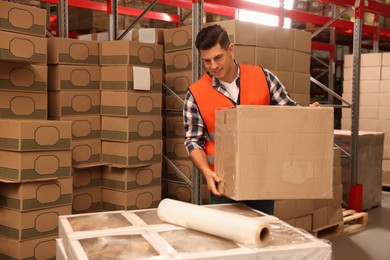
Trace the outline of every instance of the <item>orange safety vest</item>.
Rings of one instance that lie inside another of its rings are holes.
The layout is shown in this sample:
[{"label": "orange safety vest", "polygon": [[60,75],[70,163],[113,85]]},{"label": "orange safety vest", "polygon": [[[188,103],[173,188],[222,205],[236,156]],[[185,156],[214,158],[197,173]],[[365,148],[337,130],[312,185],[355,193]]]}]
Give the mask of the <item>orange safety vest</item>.
[{"label": "orange safety vest", "polygon": [[[214,170],[214,156],[215,144],[214,140],[215,124],[215,112],[217,108],[225,108],[234,106],[234,103],[228,98],[212,87],[212,78],[206,73],[201,79],[191,85],[189,88],[198,106],[199,110],[211,139],[205,141],[205,148],[208,162],[211,169]],[[239,105],[270,105],[270,93],[267,81],[263,70],[258,66],[244,64],[240,64],[240,80]]]}]

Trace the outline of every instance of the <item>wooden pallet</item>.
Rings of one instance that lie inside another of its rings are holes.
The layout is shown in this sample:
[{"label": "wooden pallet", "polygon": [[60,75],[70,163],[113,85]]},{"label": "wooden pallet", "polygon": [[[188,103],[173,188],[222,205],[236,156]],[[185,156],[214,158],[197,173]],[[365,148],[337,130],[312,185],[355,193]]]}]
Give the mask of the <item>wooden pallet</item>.
[{"label": "wooden pallet", "polygon": [[312,231],[313,235],[319,238],[326,239],[340,235],[344,233],[344,223],[342,222],[339,222],[315,229]]},{"label": "wooden pallet", "polygon": [[343,214],[344,232],[346,233],[350,233],[358,230],[368,225],[368,213],[366,212],[357,212],[354,210],[349,210],[343,209]]}]

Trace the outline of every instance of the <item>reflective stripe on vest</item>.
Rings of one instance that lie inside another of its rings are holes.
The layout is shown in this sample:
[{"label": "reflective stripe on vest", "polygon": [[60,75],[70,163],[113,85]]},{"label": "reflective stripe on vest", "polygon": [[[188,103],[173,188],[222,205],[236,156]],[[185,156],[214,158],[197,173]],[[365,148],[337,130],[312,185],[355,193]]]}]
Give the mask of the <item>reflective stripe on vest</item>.
[{"label": "reflective stripe on vest", "polygon": [[[193,84],[189,88],[195,99],[208,132],[210,134],[211,140],[206,140],[205,145],[206,153],[211,169],[214,170],[214,152],[215,112],[217,108],[227,108],[235,105],[233,102],[221,93],[212,87],[212,78],[206,73],[202,78]],[[270,105],[270,94],[269,89],[265,75],[262,69],[258,66],[244,64],[240,64],[240,84],[239,105]]]}]

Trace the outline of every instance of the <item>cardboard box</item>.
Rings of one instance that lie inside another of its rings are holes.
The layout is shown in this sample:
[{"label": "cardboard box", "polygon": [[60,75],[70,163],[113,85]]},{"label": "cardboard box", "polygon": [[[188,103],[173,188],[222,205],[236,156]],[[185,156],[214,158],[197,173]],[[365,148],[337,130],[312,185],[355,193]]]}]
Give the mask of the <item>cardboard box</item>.
[{"label": "cardboard box", "polygon": [[138,167],[161,162],[162,150],[162,140],[145,140],[141,141],[136,141],[129,143],[114,142],[106,141],[102,141],[102,146],[103,162],[111,164],[116,167]]},{"label": "cardboard box", "polygon": [[[195,166],[193,165],[192,161],[188,160],[171,160],[171,161],[175,166],[177,168],[181,171],[181,173],[185,175],[189,180],[192,180],[192,177],[196,170]],[[166,171],[166,177],[170,180],[184,181],[181,175],[174,170],[170,164],[167,164]]]},{"label": "cardboard box", "polygon": [[309,32],[302,30],[297,30],[293,29],[294,39],[294,45],[293,49],[297,51],[298,51],[311,54],[311,38],[312,34]]},{"label": "cardboard box", "polygon": [[56,249],[55,240],[57,237],[57,235],[53,236],[49,236],[41,238],[33,239],[21,242],[16,240],[7,238],[0,236],[0,251],[5,259],[56,259]]},{"label": "cardboard box", "polygon": [[75,167],[90,167],[98,165],[101,165],[101,156],[102,152],[101,147],[101,140],[99,139],[93,139],[89,140],[85,140],[73,141],[72,144],[72,165]]},{"label": "cardboard box", "polygon": [[48,91],[49,101],[49,116],[52,117],[73,116],[86,115],[100,115],[100,90],[90,90],[88,91]]},{"label": "cardboard box", "polygon": [[[273,71],[273,74],[276,76],[286,89],[290,95],[292,95],[294,92],[294,74],[293,72],[281,71]],[[289,96],[291,97],[293,96]]]},{"label": "cardboard box", "polygon": [[310,74],[304,73],[295,72],[293,73],[294,77],[294,83],[293,81],[294,89],[294,95],[295,93],[302,94],[310,94],[310,85],[311,83],[310,78]]},{"label": "cardboard box", "polygon": [[192,196],[192,192],[190,187],[186,185],[175,183],[167,183],[164,185],[165,193],[166,193],[164,197],[181,201],[191,203]]},{"label": "cardboard box", "polygon": [[310,104],[310,94],[301,94],[297,93],[292,95],[291,94],[291,98],[295,101],[301,106],[309,106]]},{"label": "cardboard box", "polygon": [[75,191],[81,189],[86,189],[98,187],[101,187],[102,181],[101,171],[101,167],[99,166],[95,166],[97,167],[80,168],[82,169],[73,168],[72,172],[73,180],[73,191]]},{"label": "cardboard box", "polygon": [[337,204],[332,204],[334,205],[328,206],[328,225],[342,222],[343,220],[343,216],[342,209],[341,205]]},{"label": "cardboard box", "polygon": [[32,92],[47,93],[47,68],[46,66],[12,63],[0,62],[0,90],[15,91]]},{"label": "cardboard box", "polygon": [[161,92],[162,90],[162,69],[158,68],[149,68],[133,66],[102,66],[101,69],[101,90],[109,90],[130,91],[134,90],[136,91],[140,90],[144,91]]},{"label": "cardboard box", "polygon": [[361,55],[361,59],[360,66],[363,67],[374,67],[381,66],[382,64],[382,53],[364,53],[362,54]]},{"label": "cardboard box", "polygon": [[184,144],[184,138],[168,138],[165,140],[166,148],[166,156],[171,160],[189,160],[189,157],[186,148]]},{"label": "cardboard box", "polygon": [[165,53],[165,65],[166,73],[170,73],[187,71],[192,70],[192,49],[188,49],[184,50],[178,51],[173,52]]},{"label": "cardboard box", "polygon": [[312,214],[314,210],[314,200],[310,199],[298,199],[297,201],[296,199],[295,217],[300,217]]},{"label": "cardboard box", "polygon": [[183,116],[180,114],[174,114],[170,113],[172,114],[166,114],[166,137],[169,138],[184,138],[185,135],[184,131],[184,127]]},{"label": "cardboard box", "polygon": [[313,224],[313,230],[327,226],[328,222],[328,209],[327,207],[323,207],[321,208],[315,209],[313,213],[313,221],[312,226]]},{"label": "cardboard box", "polygon": [[293,71],[295,72],[299,72],[307,74],[310,74],[310,60],[311,58],[309,53],[305,53],[297,51],[294,51],[294,64]]},{"label": "cardboard box", "polygon": [[169,29],[164,31],[164,48],[165,52],[169,52],[192,48],[192,28],[191,24],[186,26]]},{"label": "cardboard box", "polygon": [[42,37],[46,37],[46,10],[42,9],[5,1],[0,1],[0,30],[2,30],[38,36]]},{"label": "cardboard box", "polygon": [[70,122],[65,122],[45,120],[0,120],[0,149],[19,151],[53,150],[69,150],[71,143],[71,126]]},{"label": "cardboard box", "polygon": [[47,118],[47,111],[48,107],[47,100],[47,93],[29,93],[1,91],[0,100],[0,118],[19,119],[28,119],[35,120],[39,119],[46,120]]},{"label": "cardboard box", "polygon": [[62,64],[85,65],[98,65],[99,57],[99,47],[98,42],[90,41],[83,41],[75,39],[65,38],[48,38],[48,64]]},{"label": "cardboard box", "polygon": [[130,210],[152,208],[156,208],[161,200],[161,185],[156,185],[158,186],[130,190],[126,192],[102,188],[102,206],[103,210]]},{"label": "cardboard box", "polygon": [[162,93],[142,92],[136,92],[102,91],[101,94],[101,115],[114,116],[129,116],[138,115],[142,116],[151,115],[161,115]]},{"label": "cardboard box", "polygon": [[53,91],[68,90],[100,90],[99,81],[100,81],[99,74],[99,66],[84,66],[62,65],[55,65],[53,66],[49,66],[49,72],[48,76],[49,84],[49,90]]},{"label": "cardboard box", "polygon": [[95,33],[87,34],[77,35],[77,39],[80,40],[86,40],[101,41],[105,41],[109,40],[109,35],[107,31],[103,31],[105,32]]},{"label": "cardboard box", "polygon": [[384,171],[382,177],[382,184],[385,186],[390,186],[390,171]]},{"label": "cardboard box", "polygon": [[0,42],[0,61],[5,61],[25,63],[34,64],[46,64],[47,60],[47,39],[38,37],[21,34],[2,31],[0,29],[0,39],[2,39]]},{"label": "cardboard box", "polygon": [[6,208],[23,212],[31,210],[48,208],[57,206],[68,205],[72,203],[72,177],[64,178],[36,182],[16,183],[0,183],[0,206]]},{"label": "cardboard box", "polygon": [[165,96],[165,109],[171,109],[181,111],[183,111],[184,101],[186,94],[179,94],[178,97],[182,99],[179,99],[175,96],[168,94],[166,95]]},{"label": "cardboard box", "polygon": [[309,232],[313,231],[312,230],[312,214],[309,215],[300,217],[299,217],[295,219],[295,227],[303,229]]},{"label": "cardboard box", "polygon": [[140,116],[118,117],[112,117],[102,116],[102,131],[101,140],[107,140],[123,142],[139,141],[143,140],[158,139],[162,138],[162,116]]},{"label": "cardboard box", "polygon": [[105,41],[100,43],[101,45],[100,49],[101,59],[100,65],[132,65],[153,68],[162,68],[163,62],[163,47],[160,45],[148,43],[144,43],[133,41]]},{"label": "cardboard box", "polygon": [[256,46],[258,47],[275,48],[276,44],[276,34],[275,27],[266,25],[256,24]]},{"label": "cardboard box", "polygon": [[280,49],[276,49],[276,53],[275,70],[278,71],[282,71],[293,72],[295,62],[294,59],[294,52],[290,50]]},{"label": "cardboard box", "polygon": [[[382,58],[381,65],[385,67],[386,66],[390,66],[390,53],[384,52],[386,53],[382,53]],[[352,56],[351,54],[350,56]]]},{"label": "cardboard box", "polygon": [[19,241],[24,241],[40,237],[45,237],[58,234],[58,216],[71,214],[71,205],[65,205],[67,206],[55,207],[46,209],[34,210],[25,212],[21,212],[13,210],[0,207],[0,213],[2,217],[0,219],[0,224],[2,227],[0,230],[0,234],[5,237]]},{"label": "cardboard box", "polygon": [[160,44],[164,44],[164,31],[166,31],[166,29],[158,28],[140,28],[138,31],[138,41],[143,43]]},{"label": "cardboard box", "polygon": [[209,26],[214,24],[218,24],[227,31],[231,43],[242,45],[255,46],[256,44],[256,37],[252,37],[256,35],[256,24],[254,23],[246,22],[235,20],[224,20],[226,21],[221,21],[208,23],[203,27]]},{"label": "cardboard box", "polygon": [[162,163],[157,163],[141,167],[131,168],[117,168],[109,166],[103,167],[102,176],[102,188],[112,189],[120,191],[130,191],[135,189],[158,186],[161,185],[161,177]]},{"label": "cardboard box", "polygon": [[80,189],[73,191],[73,195],[72,212],[73,214],[77,214],[91,212],[96,212],[101,211],[102,207],[102,196],[101,187],[93,187],[95,188]]},{"label": "cardboard box", "polygon": [[10,181],[21,182],[36,180],[44,180],[71,176],[71,151],[50,151],[28,152],[20,152],[0,150],[0,179],[5,179]]},{"label": "cardboard box", "polygon": [[341,166],[341,151],[340,149],[335,147],[334,150],[334,168],[339,167],[337,166]]},{"label": "cardboard box", "polygon": [[285,199],[287,200],[276,200],[274,206],[274,216],[275,216],[282,220],[286,220],[295,219],[296,200],[289,199],[291,200]]},{"label": "cardboard box", "polygon": [[256,56],[255,51],[256,47],[252,46],[240,45],[234,45],[234,58],[237,62],[242,63],[255,65],[256,61]]},{"label": "cardboard box", "polygon": [[63,121],[71,121],[72,136],[72,140],[74,141],[90,139],[101,139],[101,121],[99,115],[82,115],[80,116],[74,116],[52,117],[48,119]]},{"label": "cardboard box", "polygon": [[275,71],[276,65],[275,67],[276,57],[276,51],[274,48],[270,48],[256,47],[255,50],[255,55],[256,57],[255,64],[272,71]]},{"label": "cardboard box", "polygon": [[192,84],[192,71],[190,70],[188,71],[179,72],[167,73],[165,75],[165,84],[177,94],[186,94],[190,85]]},{"label": "cardboard box", "polygon": [[[216,110],[215,169],[220,175],[222,179],[221,191],[227,196],[236,200],[255,199],[298,199],[331,198],[333,182],[333,108],[282,107],[268,106],[239,106],[235,108]],[[284,125],[289,125],[288,129],[281,126],[280,121]],[[283,143],[283,150],[278,149]]]},{"label": "cardboard box", "polygon": [[277,49],[294,50],[294,30],[290,29],[287,29],[279,27],[275,27],[275,48]]},{"label": "cardboard box", "polygon": [[333,176],[333,183],[334,185],[338,185],[342,184],[342,167],[340,166],[336,166],[338,167],[334,167]]},{"label": "cardboard box", "polygon": [[338,184],[333,186],[333,198],[327,201],[329,207],[330,206],[336,204],[341,206],[342,205],[343,197],[343,186],[342,184]]}]

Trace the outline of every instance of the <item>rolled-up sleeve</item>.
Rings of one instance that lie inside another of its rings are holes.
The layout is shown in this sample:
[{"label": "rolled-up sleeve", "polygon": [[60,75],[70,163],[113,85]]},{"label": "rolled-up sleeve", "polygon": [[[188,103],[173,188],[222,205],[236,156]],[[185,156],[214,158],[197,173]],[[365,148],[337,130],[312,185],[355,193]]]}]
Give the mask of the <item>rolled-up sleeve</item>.
[{"label": "rolled-up sleeve", "polygon": [[290,98],[286,89],[282,83],[280,81],[273,73],[266,69],[264,69],[266,77],[269,83],[271,99],[271,105],[290,106],[296,106],[299,104]]}]

